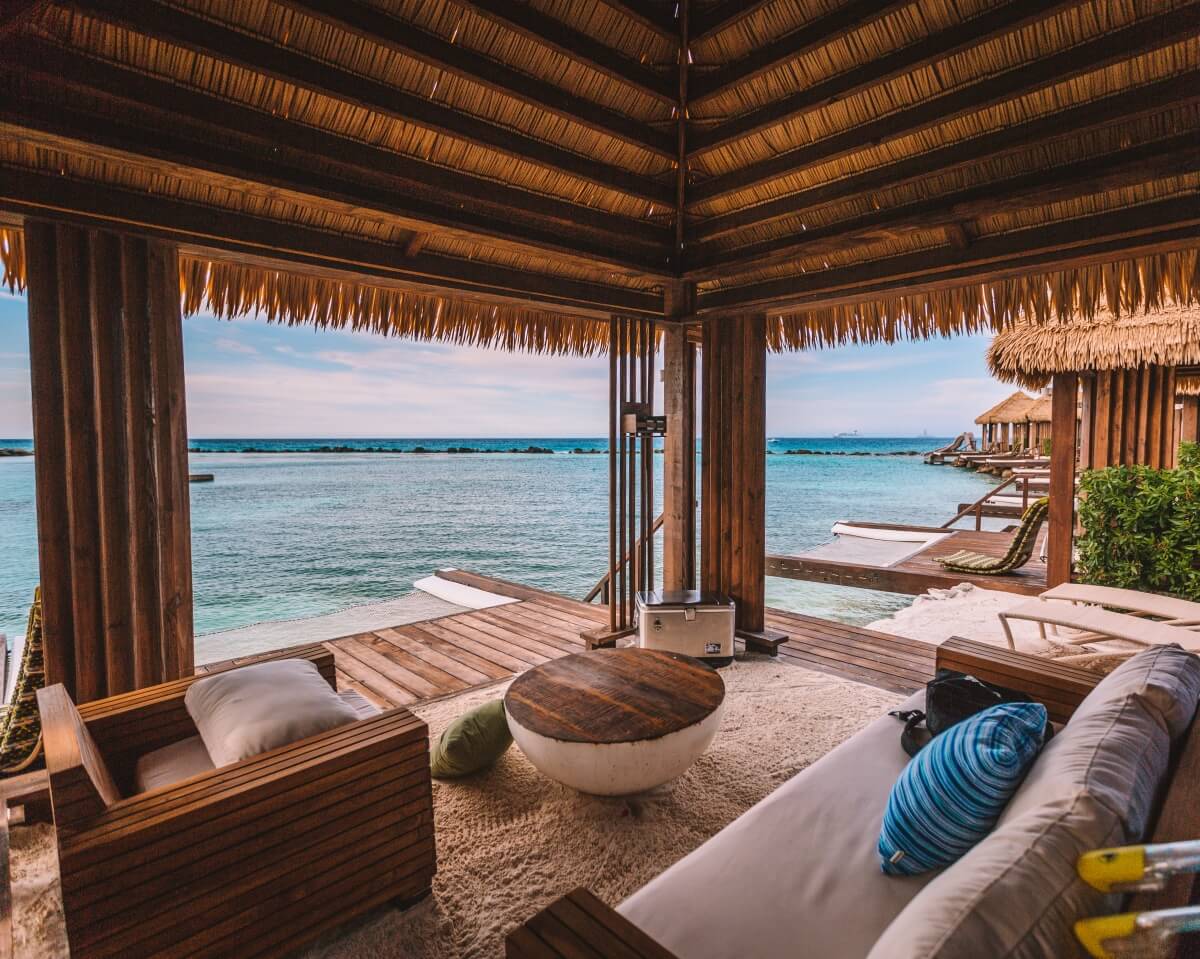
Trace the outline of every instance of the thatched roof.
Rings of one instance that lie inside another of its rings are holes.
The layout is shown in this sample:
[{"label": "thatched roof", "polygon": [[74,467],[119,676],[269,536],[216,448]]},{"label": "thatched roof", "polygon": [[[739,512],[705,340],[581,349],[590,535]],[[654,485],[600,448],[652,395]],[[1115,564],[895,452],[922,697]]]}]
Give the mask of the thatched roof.
[{"label": "thatched roof", "polygon": [[1049,393],[1038,397],[1032,402],[1026,412],[1026,420],[1033,423],[1047,423],[1052,422],[1052,399]]},{"label": "thatched roof", "polygon": [[1176,396],[1200,396],[1200,374],[1193,373],[1181,374],[1176,375]]},{"label": "thatched roof", "polygon": [[1017,391],[977,417],[975,421],[977,425],[1016,423],[1025,421],[1028,411],[1036,401],[1031,397],[1021,391]]},{"label": "thatched roof", "polygon": [[[19,0],[0,22],[0,42],[21,54],[0,62],[0,226],[18,230],[22,216],[59,216],[176,239],[192,276],[220,274],[206,306],[221,314],[261,307],[283,322],[320,322],[556,349],[593,348],[597,321],[612,315],[662,316],[666,301],[695,303],[694,318],[765,312],[775,349],[998,330],[1020,315],[1058,319],[1111,304],[1124,313],[1200,296],[1196,256],[1200,185],[1199,14],[1195,0],[1056,0],[1041,5],[989,0],[914,0],[871,7],[845,0],[643,0],[639,4],[610,0],[138,0]],[[0,245],[5,283],[24,282],[20,244]],[[673,294],[680,284],[695,284],[695,297]]]},{"label": "thatched roof", "polygon": [[1130,369],[1146,365],[1178,366],[1200,363],[1200,308],[1181,308],[1175,307],[1153,313],[1117,316],[1107,313],[1088,318],[1044,322],[1022,321],[995,337],[987,353],[990,370],[998,378],[1033,388],[1042,387],[1054,373]]}]

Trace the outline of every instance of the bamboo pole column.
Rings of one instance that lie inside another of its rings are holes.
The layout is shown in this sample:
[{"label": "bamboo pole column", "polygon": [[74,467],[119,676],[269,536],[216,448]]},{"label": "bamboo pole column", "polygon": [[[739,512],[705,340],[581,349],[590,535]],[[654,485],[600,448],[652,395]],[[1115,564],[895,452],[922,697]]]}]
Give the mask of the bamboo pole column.
[{"label": "bamboo pole column", "polygon": [[48,682],[62,682],[79,703],[185,676],[193,670],[192,594],[186,424],[178,262],[175,247],[149,240],[33,219],[25,223],[39,548]]},{"label": "bamboo pole column", "polygon": [[1051,450],[1047,558],[1047,586],[1051,587],[1071,581],[1074,525],[1076,450],[1078,435],[1077,404],[1078,375],[1073,373],[1053,376],[1052,395]]}]

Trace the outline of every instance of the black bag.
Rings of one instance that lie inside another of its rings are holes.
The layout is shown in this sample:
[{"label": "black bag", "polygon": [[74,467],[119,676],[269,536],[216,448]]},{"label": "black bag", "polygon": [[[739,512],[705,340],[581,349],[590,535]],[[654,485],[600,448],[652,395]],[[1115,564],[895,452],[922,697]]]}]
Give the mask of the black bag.
[{"label": "black bag", "polygon": [[[909,756],[915,756],[931,738],[943,732],[959,722],[1000,703],[1033,702],[1031,698],[1024,693],[986,682],[968,674],[941,668],[935,678],[926,684],[926,710],[893,711],[889,714],[906,723],[901,736],[901,744]],[[919,728],[923,722],[926,728],[923,736]],[[1046,739],[1052,734],[1048,723]]]}]

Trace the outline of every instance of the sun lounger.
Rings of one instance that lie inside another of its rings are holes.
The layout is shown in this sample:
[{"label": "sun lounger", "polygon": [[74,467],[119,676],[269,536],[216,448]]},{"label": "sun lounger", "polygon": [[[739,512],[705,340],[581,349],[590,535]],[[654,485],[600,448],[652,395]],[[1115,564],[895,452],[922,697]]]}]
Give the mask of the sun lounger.
[{"label": "sun lounger", "polygon": [[936,559],[947,571],[975,575],[1002,575],[1013,571],[1028,563],[1034,553],[1037,537],[1048,511],[1048,499],[1043,498],[1036,501],[1027,509],[1008,549],[1003,557],[963,550]]},{"label": "sun lounger", "polygon": [[1080,645],[1103,640],[1122,640],[1141,645],[1162,645],[1176,643],[1191,651],[1200,652],[1200,633],[1178,622],[1170,623],[1112,611],[1096,605],[1079,605],[1036,598],[1029,600],[998,614],[1010,649],[1016,649],[1009,620],[1023,620],[1036,622],[1043,637],[1046,635],[1046,627],[1063,627],[1080,631],[1080,635],[1059,637],[1063,642]]}]

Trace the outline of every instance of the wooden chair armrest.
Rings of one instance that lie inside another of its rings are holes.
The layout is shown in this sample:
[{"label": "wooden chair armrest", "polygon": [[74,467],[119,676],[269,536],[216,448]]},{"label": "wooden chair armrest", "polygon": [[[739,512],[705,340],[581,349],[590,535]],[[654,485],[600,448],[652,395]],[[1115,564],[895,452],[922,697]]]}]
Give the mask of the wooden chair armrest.
[{"label": "wooden chair armrest", "polygon": [[676,959],[675,955],[599,899],[586,888],[579,888],[548,906],[524,924],[510,932],[506,939],[506,959],[575,959],[580,956],[600,955],[617,959]]},{"label": "wooden chair armrest", "polygon": [[136,942],[137,955],[151,955],[180,941],[208,943],[203,955],[233,955],[240,935],[268,912],[282,935],[319,919],[323,909],[345,908],[345,898],[314,901],[309,895],[314,876],[365,899],[414,895],[427,888],[435,867],[427,724],[406,710],[395,709],[160,789],[120,800],[58,843],[64,911],[77,922],[72,932],[72,950],[108,955]]},{"label": "wooden chair armrest", "polygon": [[936,666],[973,675],[982,680],[1023,692],[1046,707],[1052,721],[1061,723],[1066,722],[1077,707],[1102,677],[1097,674],[1041,657],[1021,653],[960,637],[952,637],[937,648]]},{"label": "wooden chair armrest", "polygon": [[153,750],[195,735],[196,730],[184,703],[184,697],[193,683],[205,677],[255,663],[275,660],[300,658],[312,661],[335,690],[336,678],[333,653],[319,643],[280,650],[234,662],[213,671],[87,703],[78,707],[79,713],[122,790],[127,792],[131,787],[133,767],[138,757]]}]

